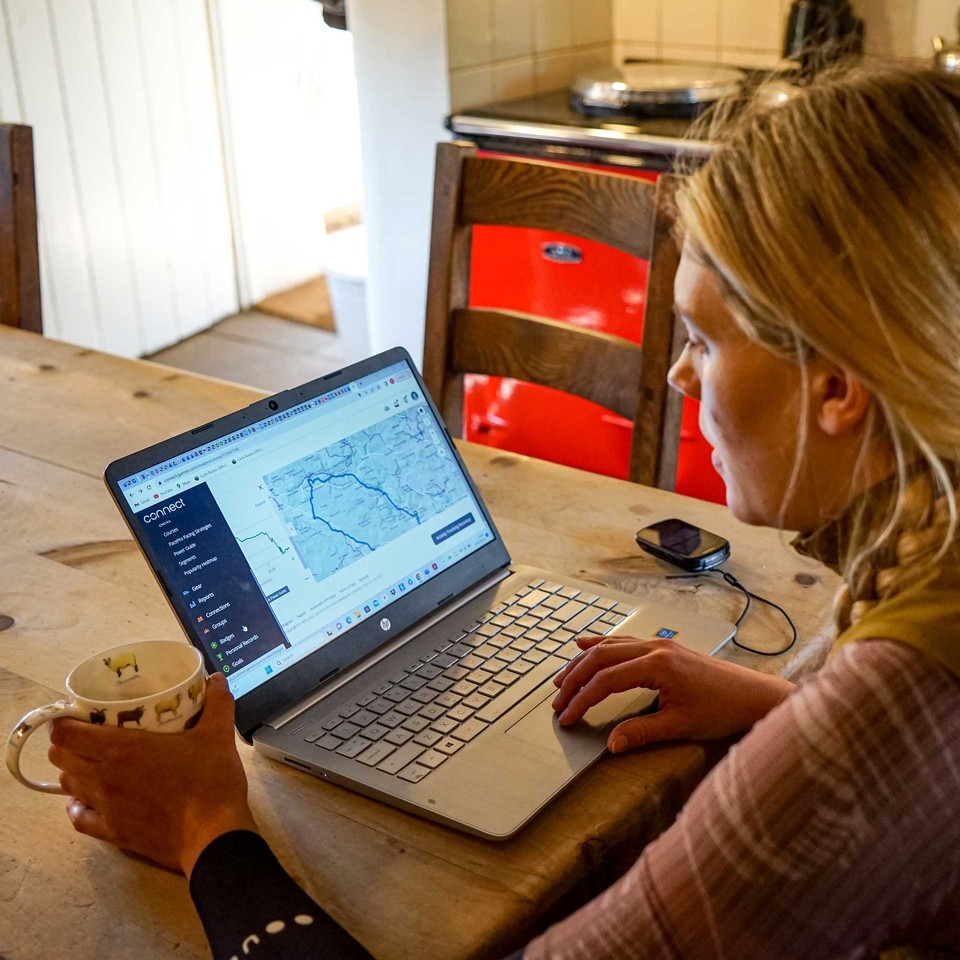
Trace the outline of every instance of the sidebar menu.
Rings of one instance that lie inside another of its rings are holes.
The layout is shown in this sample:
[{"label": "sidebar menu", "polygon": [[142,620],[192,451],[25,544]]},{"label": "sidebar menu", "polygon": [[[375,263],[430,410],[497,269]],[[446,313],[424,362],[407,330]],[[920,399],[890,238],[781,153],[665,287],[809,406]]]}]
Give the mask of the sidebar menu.
[{"label": "sidebar menu", "polygon": [[290,646],[252,574],[245,557],[207,485],[201,484],[171,498],[158,502],[135,517],[142,530],[142,541],[152,555],[155,565],[175,604],[203,648],[210,666],[228,675],[278,649]]}]

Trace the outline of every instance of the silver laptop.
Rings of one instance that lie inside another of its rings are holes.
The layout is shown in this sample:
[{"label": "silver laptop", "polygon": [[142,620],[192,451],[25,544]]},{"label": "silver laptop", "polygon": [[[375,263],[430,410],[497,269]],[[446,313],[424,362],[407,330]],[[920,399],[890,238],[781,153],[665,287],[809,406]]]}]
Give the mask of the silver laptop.
[{"label": "silver laptop", "polygon": [[610,697],[572,728],[560,729],[551,706],[554,674],[579,652],[578,634],[670,637],[708,655],[734,635],[731,624],[514,564],[407,352],[394,349],[114,462],[104,479],[191,642],[203,652],[208,670],[224,672],[237,702],[237,731],[247,743],[283,763],[449,826],[492,839],[509,838],[602,753],[612,724],[651,707],[656,693],[640,689]]}]

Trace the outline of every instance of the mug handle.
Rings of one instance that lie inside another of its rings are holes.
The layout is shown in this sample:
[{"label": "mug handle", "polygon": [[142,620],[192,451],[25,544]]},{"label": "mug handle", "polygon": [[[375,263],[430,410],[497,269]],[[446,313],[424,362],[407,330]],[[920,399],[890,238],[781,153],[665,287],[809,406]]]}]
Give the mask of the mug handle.
[{"label": "mug handle", "polygon": [[21,750],[28,737],[44,724],[55,719],[64,718],[72,718],[89,722],[89,714],[68,701],[58,702],[37,708],[26,714],[18,723],[9,736],[5,752],[6,765],[12,775],[22,784],[34,790],[51,794],[65,795],[65,791],[61,788],[59,782],[37,781],[28,778],[21,772],[19,762]]}]

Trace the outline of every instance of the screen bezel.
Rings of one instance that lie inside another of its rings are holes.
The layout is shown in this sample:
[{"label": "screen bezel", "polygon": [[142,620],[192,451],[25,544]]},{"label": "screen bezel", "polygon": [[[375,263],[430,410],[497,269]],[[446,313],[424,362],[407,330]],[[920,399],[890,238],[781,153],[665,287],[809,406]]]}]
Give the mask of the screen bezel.
[{"label": "screen bezel", "polygon": [[217,672],[187,614],[179,609],[169,585],[164,580],[161,564],[149,543],[141,541],[133,512],[118,485],[123,479],[183,453],[402,361],[407,363],[427,402],[482,514],[494,535],[491,541],[383,609],[392,626],[385,632],[376,618],[356,624],[348,633],[295,663],[237,700],[236,728],[245,741],[250,742],[257,727],[269,717],[311,693],[320,684],[390,641],[488,576],[509,565],[511,561],[503,540],[408,351],[397,347],[302,385],[261,399],[244,408],[109,463],[104,472],[104,481],[190,643],[202,652],[208,672]]}]

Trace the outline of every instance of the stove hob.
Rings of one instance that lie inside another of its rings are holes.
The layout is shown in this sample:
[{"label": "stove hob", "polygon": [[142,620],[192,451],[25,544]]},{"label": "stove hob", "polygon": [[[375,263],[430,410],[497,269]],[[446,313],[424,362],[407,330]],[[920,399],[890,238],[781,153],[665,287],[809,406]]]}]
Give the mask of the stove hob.
[{"label": "stove hob", "polygon": [[481,149],[506,152],[538,158],[590,162],[616,166],[639,167],[661,172],[672,170],[674,157],[679,153],[705,156],[709,151],[709,145],[686,139],[691,122],[690,118],[662,117],[645,118],[590,116],[572,109],[569,89],[461,110],[448,117],[445,125],[456,135],[475,142]]}]

